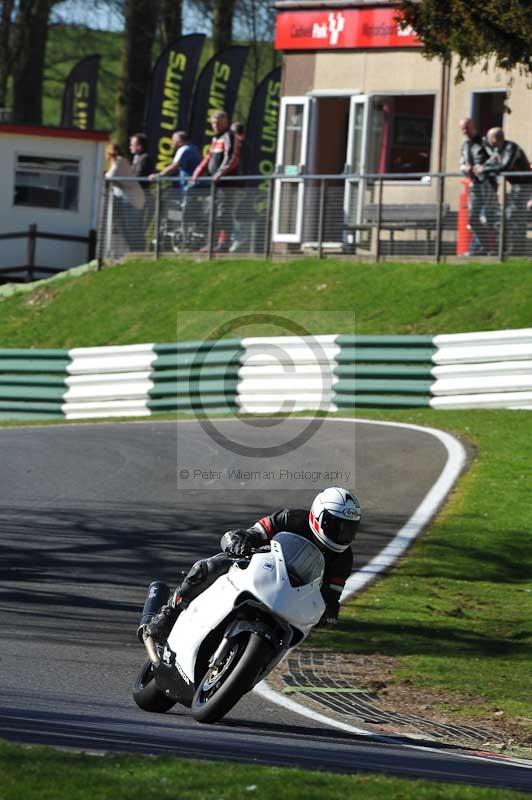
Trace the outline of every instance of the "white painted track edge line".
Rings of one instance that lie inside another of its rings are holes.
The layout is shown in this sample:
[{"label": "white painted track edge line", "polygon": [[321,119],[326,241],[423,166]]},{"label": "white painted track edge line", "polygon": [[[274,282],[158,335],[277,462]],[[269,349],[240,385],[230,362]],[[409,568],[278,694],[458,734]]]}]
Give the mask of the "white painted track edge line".
[{"label": "white painted track edge line", "polygon": [[[386,421],[368,420],[354,418],[357,423],[405,428],[429,434],[438,439],[447,450],[447,460],[443,469],[438,478],[411,516],[397,533],[389,544],[359,571],[353,574],[347,581],[342,597],[342,602],[349,600],[395,563],[406,551],[414,540],[434,516],[445,500],[465,466],[466,460],[466,453],[462,444],[452,435],[439,429],[412,424]],[[348,421],[350,418],[336,417],[340,421]]]}]

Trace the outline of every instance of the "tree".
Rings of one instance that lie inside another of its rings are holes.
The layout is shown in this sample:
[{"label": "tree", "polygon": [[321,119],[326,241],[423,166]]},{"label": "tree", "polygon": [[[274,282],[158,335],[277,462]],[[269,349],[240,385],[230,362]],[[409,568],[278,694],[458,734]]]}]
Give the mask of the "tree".
[{"label": "tree", "polygon": [[418,0],[403,0],[400,9],[404,17],[402,28],[411,25],[421,39],[427,58],[439,57],[449,62],[452,55],[458,56],[456,81],[463,80],[463,68],[494,57],[496,65],[503,70],[519,69],[526,74],[532,75],[532,10],[530,0]]},{"label": "tree", "polygon": [[117,139],[125,147],[129,135],[143,129],[144,123],[145,104],[150,82],[152,63],[152,51],[155,39],[159,10],[159,0],[126,0],[124,4],[125,37],[121,63],[121,72],[117,100]]},{"label": "tree", "polygon": [[14,0],[1,0],[0,5],[0,107],[6,106],[7,85],[9,77],[11,73],[12,61],[12,17],[14,4]]},{"label": "tree", "polygon": [[233,24],[236,2],[238,0],[213,0],[212,21],[212,34],[214,50],[216,52],[227,47],[232,43],[233,31]]},{"label": "tree", "polygon": [[182,34],[182,23],[183,5],[182,0],[160,0],[160,14],[159,25],[161,40],[164,47],[179,38]]},{"label": "tree", "polygon": [[15,23],[15,38],[12,53],[16,53],[13,64],[13,121],[16,123],[40,125],[42,120],[42,88],[44,72],[44,63],[50,13],[55,0],[19,0]]},{"label": "tree", "polygon": [[213,47],[215,53],[231,45],[233,37],[233,25],[235,14],[235,10],[238,0],[195,0],[194,5],[207,16],[211,17]]}]

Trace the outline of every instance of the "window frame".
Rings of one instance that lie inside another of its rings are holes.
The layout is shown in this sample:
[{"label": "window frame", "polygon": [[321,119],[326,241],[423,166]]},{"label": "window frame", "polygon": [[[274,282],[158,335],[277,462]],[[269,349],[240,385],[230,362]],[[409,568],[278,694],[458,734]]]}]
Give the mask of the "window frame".
[{"label": "window frame", "polygon": [[[381,91],[371,91],[366,93],[370,105],[368,119],[368,125],[372,114],[372,104],[376,98],[397,97],[409,97],[430,96],[434,97],[432,132],[430,146],[430,151],[429,168],[427,171],[427,176],[433,172],[433,166],[434,154],[436,150],[437,122],[437,116],[438,110],[437,100],[440,93],[436,90],[432,91],[422,90],[416,91],[391,91],[385,93]],[[403,186],[424,185],[431,185],[423,177],[411,178],[413,179],[401,178],[396,179],[388,178],[382,182],[385,185]],[[378,174],[368,170],[368,174]]]},{"label": "window frame", "polygon": [[[11,200],[11,207],[14,209],[39,209],[44,211],[67,214],[79,214],[82,200],[81,195],[81,188],[82,166],[83,159],[81,155],[69,156],[63,156],[55,153],[30,151],[25,149],[14,151],[13,178],[13,186]],[[19,158],[25,158],[46,159],[52,161],[56,161],[71,162],[77,165],[77,171],[73,173],[42,170],[37,173],[42,174],[57,175],[73,177],[77,177],[77,183],[76,204],[75,208],[63,208],[59,206],[42,205],[31,203],[16,203],[17,177],[17,173],[35,174],[36,170],[25,169],[20,167],[19,162]]]}]

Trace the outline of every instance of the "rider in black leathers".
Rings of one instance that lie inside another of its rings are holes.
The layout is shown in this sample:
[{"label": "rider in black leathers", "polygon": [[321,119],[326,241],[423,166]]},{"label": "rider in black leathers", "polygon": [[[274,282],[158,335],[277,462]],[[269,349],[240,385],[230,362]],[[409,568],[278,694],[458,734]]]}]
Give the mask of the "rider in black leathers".
[{"label": "rider in black leathers", "polygon": [[353,555],[351,545],[361,518],[359,503],[355,496],[347,490],[335,486],[318,494],[309,512],[303,509],[284,509],[259,519],[248,529],[239,529],[226,532],[221,539],[222,552],[210,558],[198,561],[194,564],[169,601],[147,625],[138,629],[139,639],[145,634],[160,642],[167,638],[179,614],[189,603],[229,569],[232,563],[231,556],[245,556],[267,543],[277,533],[284,531],[298,534],[318,546],[324,557],[325,567],[321,591],[326,607],[320,625],[334,625],[338,617],[341,593],[353,567]]}]

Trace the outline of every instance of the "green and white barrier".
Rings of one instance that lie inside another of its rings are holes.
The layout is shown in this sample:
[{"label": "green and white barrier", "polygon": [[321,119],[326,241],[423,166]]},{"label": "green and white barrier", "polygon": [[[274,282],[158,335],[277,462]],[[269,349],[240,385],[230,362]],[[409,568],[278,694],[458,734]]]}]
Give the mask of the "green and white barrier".
[{"label": "green and white barrier", "polygon": [[257,337],[240,339],[51,350],[0,350],[0,419],[140,417],[162,412],[183,411],[193,413],[270,413],[315,410],[331,411],[360,407],[509,408],[532,409],[532,329],[431,336],[375,336]]},{"label": "green and white barrier", "polygon": [[239,376],[237,403],[242,413],[275,413],[308,410],[330,410],[333,406],[334,365],[340,350],[335,336],[319,335],[313,337],[251,337],[242,340],[243,351]]},{"label": "green and white barrier", "polygon": [[239,339],[228,339],[217,341],[203,341],[153,345],[155,356],[150,377],[152,385],[148,392],[147,407],[150,413],[166,411],[193,411],[197,413],[231,412],[235,413],[238,409],[236,402],[239,368],[244,351]]},{"label": "green and white barrier", "polygon": [[372,407],[413,407],[428,406],[433,378],[431,374],[432,358],[436,349],[431,336],[339,336],[336,341],[341,346],[334,372],[337,379],[334,385],[334,403],[337,408]]},{"label": "green and white barrier", "polygon": [[36,350],[30,349],[0,349],[0,420],[52,419],[63,417],[62,404],[66,387],[67,367],[70,361],[68,351],[57,349]]}]

